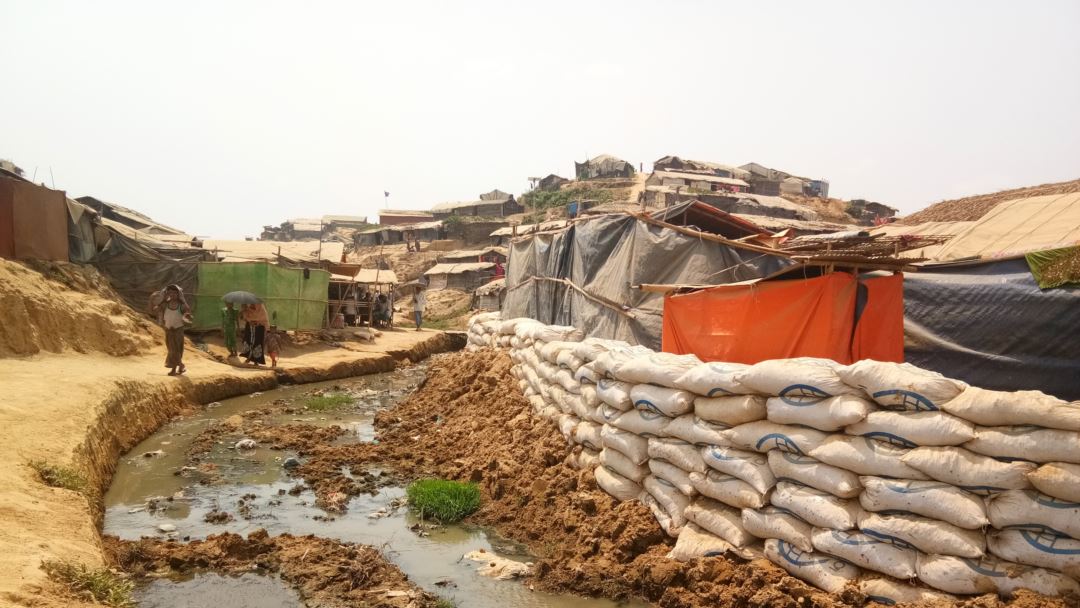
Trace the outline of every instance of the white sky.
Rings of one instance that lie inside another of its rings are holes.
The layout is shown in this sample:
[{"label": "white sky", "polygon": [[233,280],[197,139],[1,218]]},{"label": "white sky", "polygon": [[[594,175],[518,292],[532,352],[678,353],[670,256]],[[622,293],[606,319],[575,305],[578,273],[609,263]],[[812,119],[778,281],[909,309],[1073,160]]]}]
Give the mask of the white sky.
[{"label": "white sky", "polygon": [[375,216],[388,189],[392,208],[426,208],[439,201],[470,200],[494,188],[521,194],[530,176],[573,174],[573,161],[605,152],[645,166],[665,154],[735,164],[756,161],[782,170],[831,180],[833,196],[878,200],[910,212],[945,198],[1080,177],[1080,2],[654,2],[169,2],[65,2],[0,0],[0,158],[11,158],[28,172],[76,197],[86,194],[123,204],[201,236],[256,236],[262,225],[328,213]]}]

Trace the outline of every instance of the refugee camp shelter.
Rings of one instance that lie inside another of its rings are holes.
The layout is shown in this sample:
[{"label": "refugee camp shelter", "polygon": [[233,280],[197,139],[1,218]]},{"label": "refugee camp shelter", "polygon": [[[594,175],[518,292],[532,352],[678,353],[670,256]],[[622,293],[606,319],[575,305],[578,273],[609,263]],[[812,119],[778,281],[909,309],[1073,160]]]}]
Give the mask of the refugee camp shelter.
[{"label": "refugee camp shelter", "polygon": [[570,182],[571,180],[562,177],[555,174],[550,174],[538,180],[536,187],[538,190],[545,191],[558,191],[562,185]]},{"label": "refugee camp shelter", "polygon": [[357,311],[358,318],[370,324],[373,316],[372,300],[378,293],[387,293],[392,307],[395,288],[398,282],[396,275],[392,270],[378,269],[359,269],[353,274],[331,274],[329,278],[327,310],[327,321],[331,322],[339,314],[343,314],[349,301],[353,303]]},{"label": "refugee camp shelter", "polygon": [[490,262],[504,264],[506,263],[508,250],[503,247],[492,246],[483,249],[471,250],[462,250],[450,252],[439,256],[439,262],[446,263],[479,262]]},{"label": "refugee camp shelter", "polygon": [[735,166],[717,163],[684,159],[669,155],[653,162],[653,171],[691,172],[712,174],[717,176],[744,180],[751,175],[749,171]]},{"label": "refugee camp shelter", "polygon": [[327,307],[330,273],[319,269],[291,268],[260,261],[239,262],[206,262],[198,264],[198,274],[195,302],[194,329],[201,330],[221,328],[222,295],[239,290],[250,292],[261,298],[267,309],[271,322],[281,330],[313,330],[323,328]]},{"label": "refugee camp shelter", "polygon": [[325,261],[333,263],[341,262],[344,252],[344,243],[339,242],[297,241],[284,242],[211,239],[203,239],[202,249],[213,253],[220,261],[238,262],[243,261],[285,261],[301,264],[318,265]]},{"label": "refugee camp shelter", "polygon": [[497,278],[477,288],[474,293],[474,301],[473,308],[478,310],[489,311],[496,311],[501,309],[502,304],[505,293],[505,278]]},{"label": "refugee camp shelter", "polygon": [[11,171],[0,171],[0,257],[19,260],[32,259],[59,261],[69,261],[69,210],[65,193],[34,184]]},{"label": "refugee camp shelter", "polygon": [[185,235],[183,231],[163,224],[135,210],[91,196],[83,196],[75,199],[79,202],[96,211],[102,219],[114,221],[124,225],[138,232],[150,235]]},{"label": "refugee camp shelter", "polygon": [[496,190],[480,196],[506,195],[506,198],[482,198],[476,201],[450,202],[437,204],[431,210],[436,219],[445,219],[451,216],[494,217],[503,217],[524,212],[524,207],[514,199],[512,195]]},{"label": "refugee camp shelter", "polygon": [[430,290],[453,289],[470,292],[491,280],[495,273],[495,264],[488,262],[473,262],[471,263],[443,263],[437,264],[423,273]]},{"label": "refugee camp shelter", "polygon": [[379,225],[386,225],[413,224],[415,223],[432,221],[434,219],[431,213],[427,211],[411,210],[396,210],[384,209],[379,212]]},{"label": "refugee camp shelter", "polygon": [[581,163],[575,162],[575,174],[577,179],[582,180],[602,178],[627,178],[633,176],[635,171],[632,165],[626,161],[607,154],[603,154]]},{"label": "refugee camp shelter", "polygon": [[746,192],[749,188],[749,184],[741,179],[729,178],[711,174],[670,171],[655,171],[646,179],[646,185],[662,185],[670,188],[681,187],[684,191],[707,192]]}]

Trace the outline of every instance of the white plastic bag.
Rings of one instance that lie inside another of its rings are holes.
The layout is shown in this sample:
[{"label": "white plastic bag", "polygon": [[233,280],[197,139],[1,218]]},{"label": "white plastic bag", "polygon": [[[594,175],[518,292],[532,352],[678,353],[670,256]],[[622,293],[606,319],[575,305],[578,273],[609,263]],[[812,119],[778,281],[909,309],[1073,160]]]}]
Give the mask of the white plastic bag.
[{"label": "white plastic bag", "polygon": [[733,476],[747,483],[758,493],[764,495],[775,485],[776,480],[770,467],[766,455],[756,452],[746,451],[720,446],[709,446],[701,448],[701,454],[706,465],[722,473]]},{"label": "white plastic bag", "polygon": [[1036,468],[1035,463],[1015,462],[1006,463],[956,447],[920,447],[910,451],[902,457],[903,463],[922,472],[930,477],[978,494],[983,494],[1011,489],[1026,489],[1031,487],[1026,475]]},{"label": "white plastic bag", "polygon": [[801,551],[808,552],[813,550],[811,536],[812,526],[787,510],[772,506],[767,506],[760,509],[741,509],[741,521],[745,530],[750,534],[762,538],[773,538],[783,540],[794,546]]},{"label": "white plastic bag", "polygon": [[794,403],[815,401],[838,395],[859,393],[858,389],[844,384],[837,374],[840,365],[833,361],[827,359],[803,358],[767,360],[754,364],[739,377],[740,382],[757,393],[773,396],[783,397]]},{"label": "white plastic bag", "polygon": [[989,524],[983,500],[977,496],[952,485],[936,481],[924,481],[889,479],[866,476],[859,479],[865,489],[859,498],[861,506],[870,512],[905,512],[943,521],[964,529],[981,529]]},{"label": "white plastic bag", "polygon": [[812,532],[812,542],[815,550],[843,559],[861,568],[876,571],[904,581],[916,577],[916,551],[887,543],[856,531],[844,531],[816,528]]},{"label": "white plastic bag", "polygon": [[1075,579],[1080,579],[1080,541],[1068,537],[1025,530],[992,530],[987,533],[988,550],[995,556],[1004,560],[1059,571]]},{"label": "white plastic bag", "polygon": [[736,447],[748,449],[764,453],[774,449],[803,454],[808,454],[829,436],[825,433],[812,428],[790,425],[782,425],[766,421],[757,421],[736,426],[722,433]]},{"label": "white plastic bag", "polygon": [[629,393],[633,406],[637,409],[651,412],[671,418],[689,413],[693,410],[693,395],[688,392],[677,389],[666,388],[647,384],[635,384]]},{"label": "white plastic bag", "polygon": [[901,459],[909,450],[863,437],[856,437],[845,435],[832,435],[808,453],[811,457],[831,465],[862,475],[881,476],[895,478],[921,480],[930,479],[924,473],[903,463]]},{"label": "white plastic bag", "polygon": [[699,497],[692,502],[683,513],[687,521],[695,523],[703,529],[722,538],[734,546],[741,547],[754,543],[759,539],[746,531],[742,524],[741,511],[707,497]]},{"label": "white plastic bag", "polygon": [[765,541],[765,554],[769,560],[793,576],[830,593],[839,593],[850,583],[855,582],[859,575],[859,569],[847,562],[825,554],[801,551],[783,540],[769,539]]},{"label": "white plastic bag", "polygon": [[808,456],[773,450],[768,453],[769,466],[777,480],[794,481],[824,491],[841,498],[856,498],[861,490],[858,476],[852,472],[826,464]]},{"label": "white plastic bag", "polygon": [[875,411],[868,414],[865,420],[845,428],[845,434],[862,436],[906,448],[913,448],[923,446],[947,446],[960,445],[975,437],[974,427],[972,423],[939,411]]},{"label": "white plastic bag", "polygon": [[992,495],[986,499],[988,517],[992,526],[998,529],[1013,528],[1058,534],[1080,539],[1080,503],[1066,502],[1031,490],[1027,491],[1013,490]]},{"label": "white plastic bag", "polygon": [[688,476],[696,491],[703,495],[739,509],[746,508],[760,508],[766,504],[764,495],[758,492],[749,484],[733,476],[723,474],[715,470],[710,470],[705,473],[692,473]]},{"label": "white plastic bag", "polygon": [[674,547],[667,557],[678,561],[688,561],[696,558],[720,556],[733,550],[732,545],[726,541],[690,522],[681,529]]},{"label": "white plastic bag", "polygon": [[632,385],[622,382],[605,379],[601,379],[596,388],[598,398],[603,402],[622,411],[630,410],[633,406],[630,397],[630,392]]},{"label": "white plastic bag", "polygon": [[1036,489],[1042,493],[1067,502],[1080,503],[1080,465],[1056,462],[1043,465],[1033,472],[1028,474],[1028,479]]},{"label": "white plastic bag", "polygon": [[649,384],[672,388],[677,386],[676,382],[688,371],[702,362],[695,355],[679,355],[663,352],[652,352],[646,355],[630,358],[619,363],[611,371],[611,375],[620,380],[634,384]]},{"label": "white plastic bag", "polygon": [[904,547],[917,549],[921,552],[970,558],[981,558],[985,553],[985,537],[980,530],[968,530],[940,521],[913,515],[885,514],[864,512],[858,522],[861,531],[869,536]]},{"label": "white plastic bag", "polygon": [[665,434],[698,446],[710,446],[715,445],[726,446],[730,444],[721,433],[731,427],[702,420],[692,414],[687,414],[670,420],[665,428]]},{"label": "white plastic bag", "polygon": [[1055,462],[1080,463],[1080,432],[1025,426],[1001,427],[986,427],[978,426],[975,438],[964,444],[965,448],[973,452],[997,458],[1026,460],[1040,463]]},{"label": "white plastic bag", "polygon": [[842,499],[817,489],[788,482],[778,482],[771,496],[772,505],[789,511],[814,526],[842,530],[854,529],[857,525],[861,509],[856,501]]},{"label": "white plastic bag", "polygon": [[1062,575],[1043,569],[1030,567],[989,557],[973,560],[943,555],[920,555],[917,561],[918,578],[933,587],[949,593],[962,594],[981,594],[995,592],[1009,598],[1017,589],[1026,588],[1044,595],[1054,596],[1080,593],[1080,584]]},{"label": "white plastic bag", "polygon": [[592,422],[582,421],[576,427],[574,433],[574,438],[575,442],[594,451],[598,451],[603,448],[600,435],[601,425]]},{"label": "white plastic bag", "polygon": [[600,453],[599,460],[602,465],[630,480],[639,483],[643,482],[644,478],[650,474],[650,469],[646,466],[636,464],[627,456],[617,450],[610,448],[604,448]]},{"label": "white plastic bag", "polygon": [[598,486],[607,493],[620,501],[625,501],[634,499],[638,497],[642,490],[642,486],[637,483],[622,476],[608,468],[603,466],[599,466],[594,471],[594,475]]},{"label": "white plastic bag", "polygon": [[609,425],[604,425],[601,430],[601,441],[605,449],[609,448],[618,451],[636,465],[644,465],[648,460],[648,439],[632,433],[626,432]]},{"label": "white plastic bag", "polygon": [[866,399],[855,395],[840,395],[833,397],[807,402],[790,400],[780,397],[769,398],[766,403],[768,420],[780,424],[793,424],[807,426],[823,431],[837,431],[847,426],[863,420],[874,407]]},{"label": "white plastic bag", "polygon": [[664,460],[678,467],[687,473],[694,472],[704,472],[706,468],[699,448],[681,439],[667,438],[650,438],[648,450],[650,458]]},{"label": "white plastic bag", "polygon": [[721,396],[751,393],[752,389],[743,386],[739,379],[742,373],[751,367],[743,364],[720,362],[711,362],[697,365],[685,372],[675,383],[675,387],[707,397],[717,397]]},{"label": "white plastic bag", "polygon": [[694,403],[694,414],[704,420],[729,426],[734,426],[765,419],[767,413],[765,396],[757,395],[739,395],[735,396],[709,397],[696,397]]},{"label": "white plastic bag", "polygon": [[689,473],[671,463],[661,459],[651,458],[648,462],[648,467],[653,477],[669,485],[685,495],[691,497],[697,494],[696,490],[689,477]]},{"label": "white plastic bag", "polygon": [[883,407],[913,411],[939,410],[942,404],[957,396],[967,385],[962,382],[947,378],[938,373],[922,369],[907,363],[897,363],[862,360],[848,366],[839,368],[836,373],[847,384],[861,389]]},{"label": "white plastic bag", "polygon": [[671,419],[653,412],[634,409],[622,413],[609,423],[623,430],[647,437],[664,437],[664,430],[667,424]]},{"label": "white plastic bag", "polygon": [[1013,426],[1030,425],[1074,431],[1080,431],[1080,402],[1067,402],[1045,394],[1039,391],[1018,391],[1012,392],[988,390],[976,387],[968,387],[960,395],[943,405],[943,409],[949,413],[983,426]]}]

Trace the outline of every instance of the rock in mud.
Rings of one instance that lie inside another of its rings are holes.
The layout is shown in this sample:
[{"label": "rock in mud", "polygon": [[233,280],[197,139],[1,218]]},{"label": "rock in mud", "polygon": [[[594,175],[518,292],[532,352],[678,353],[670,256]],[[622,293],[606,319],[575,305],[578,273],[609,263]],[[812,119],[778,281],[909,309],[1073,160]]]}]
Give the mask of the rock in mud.
[{"label": "rock in mud", "polygon": [[176,531],[176,526],[172,524],[161,524],[157,526],[157,530],[162,533],[168,534]]},{"label": "rock in mud", "polygon": [[288,457],[282,462],[282,467],[286,469],[292,469],[297,467],[301,464],[299,460],[294,457]]},{"label": "rock in mud", "polygon": [[246,438],[237,441],[234,447],[237,450],[253,450],[257,447],[257,443],[254,439]]}]

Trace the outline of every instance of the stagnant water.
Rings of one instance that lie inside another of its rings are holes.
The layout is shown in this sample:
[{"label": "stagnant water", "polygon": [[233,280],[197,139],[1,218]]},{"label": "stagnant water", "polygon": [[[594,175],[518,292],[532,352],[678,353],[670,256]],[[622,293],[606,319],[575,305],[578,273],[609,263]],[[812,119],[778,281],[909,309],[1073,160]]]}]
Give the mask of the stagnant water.
[{"label": "stagnant water", "polygon": [[[424,537],[409,529],[417,520],[407,509],[389,510],[390,503],[404,495],[403,487],[385,487],[374,496],[362,495],[351,499],[344,514],[328,514],[315,506],[314,493],[287,494],[298,482],[281,467],[283,460],[296,454],[259,447],[239,453],[228,444],[216,445],[201,462],[216,465],[220,483],[201,485],[194,479],[173,474],[187,464],[186,449],[202,430],[230,416],[285,399],[336,386],[355,395],[355,404],[329,413],[280,414],[268,419],[273,424],[296,422],[319,425],[337,424],[352,431],[340,441],[372,441],[374,413],[402,399],[423,379],[425,366],[419,365],[388,373],[344,380],[275,389],[265,393],[231,399],[169,424],[134,448],[120,463],[105,499],[105,533],[132,540],[145,536],[162,536],[159,525],[175,525],[174,537],[197,539],[226,531],[244,534],[263,527],[271,534],[310,534],[377,547],[418,586],[469,607],[608,608],[618,605],[645,606],[532,591],[517,581],[499,581],[476,574],[478,564],[462,559],[463,554],[480,548],[520,562],[530,560],[524,549],[481,527],[462,525],[437,527]],[[226,605],[220,598],[229,598],[229,606],[302,607],[297,594],[276,578],[251,574],[236,578],[203,572],[185,580],[158,580],[139,589],[136,595],[141,607]],[[237,516],[225,525],[204,522],[204,515],[219,508]],[[236,506],[242,497],[250,509],[245,518],[238,515]],[[147,508],[150,499],[174,497],[156,502],[165,508]],[[374,513],[388,510],[388,516],[370,517]],[[142,454],[161,451],[151,458]]]}]

